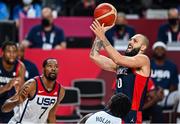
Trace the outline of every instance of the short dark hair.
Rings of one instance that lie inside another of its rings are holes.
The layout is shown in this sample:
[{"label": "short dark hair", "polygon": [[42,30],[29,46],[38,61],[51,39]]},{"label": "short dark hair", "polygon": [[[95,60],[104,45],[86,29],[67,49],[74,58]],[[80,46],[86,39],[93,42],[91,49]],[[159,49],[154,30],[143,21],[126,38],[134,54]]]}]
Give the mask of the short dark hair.
[{"label": "short dark hair", "polygon": [[131,108],[131,104],[130,99],[126,95],[122,93],[120,93],[113,95],[111,98],[110,102],[111,102],[109,106],[110,111],[112,114],[113,115],[117,117],[123,118],[127,115]]},{"label": "short dark hair", "polygon": [[57,60],[54,58],[48,58],[43,61],[43,66],[42,64],[43,68],[47,65],[48,60],[53,59]]},{"label": "short dark hair", "polygon": [[10,41],[6,41],[2,43],[2,51],[5,51],[6,47],[9,46],[15,46],[17,49],[17,46],[15,42]]}]

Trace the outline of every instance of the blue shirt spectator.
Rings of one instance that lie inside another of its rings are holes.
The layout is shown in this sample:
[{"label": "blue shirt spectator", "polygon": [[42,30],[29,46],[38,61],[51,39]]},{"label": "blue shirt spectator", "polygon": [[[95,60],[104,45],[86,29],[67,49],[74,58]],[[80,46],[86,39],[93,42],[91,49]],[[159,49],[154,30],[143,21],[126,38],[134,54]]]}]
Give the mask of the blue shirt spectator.
[{"label": "blue shirt spectator", "polygon": [[13,20],[18,20],[20,16],[20,13],[24,14],[25,16],[30,18],[41,17],[41,5],[37,4],[32,4],[32,0],[23,0],[23,4],[21,5],[14,6],[16,7],[13,9]]},{"label": "blue shirt spectator", "polygon": [[33,78],[34,77],[39,75],[38,69],[37,68],[35,64],[28,60],[25,59],[21,62],[23,62],[26,68],[25,77],[25,81],[26,81]]},{"label": "blue shirt spectator", "polygon": [[47,32],[43,30],[43,26],[41,25],[36,25],[38,26],[34,26],[30,31],[26,38],[26,40],[28,40],[31,44],[30,48],[41,48],[46,49],[46,47],[50,46],[50,49],[55,47],[55,46],[59,44],[63,41],[65,40],[63,30],[53,25],[53,26],[52,30],[51,30]]},{"label": "blue shirt spectator", "polygon": [[26,38],[22,43],[23,46],[33,48],[51,49],[61,49],[66,48],[66,45],[65,38],[63,30],[53,24],[53,20],[52,11],[50,8],[44,8],[42,11],[42,20],[41,24],[35,26],[31,29]]},{"label": "blue shirt spectator", "polygon": [[172,62],[166,58],[166,47],[164,43],[162,42],[156,42],[153,46],[153,59],[151,61],[151,67],[152,71],[151,72],[151,76],[156,86],[159,86],[163,88],[163,89],[167,89],[171,92],[172,91],[177,90],[178,84],[179,83],[178,76],[178,71],[176,65]]},{"label": "blue shirt spectator", "polygon": [[118,13],[117,22],[116,20],[116,25],[108,31],[107,30],[106,35],[108,39],[114,47],[115,43],[115,42],[128,41],[131,37],[135,35],[135,31],[134,28],[128,25],[127,26],[127,21],[124,13]]},{"label": "blue shirt spectator", "polygon": [[175,64],[169,60],[165,60],[164,64],[162,65],[157,65],[155,62],[155,60],[151,60],[152,78],[156,85],[159,86],[160,86],[165,89],[169,89],[171,84],[172,85],[178,86],[178,73],[177,68]]},{"label": "blue shirt spectator", "polygon": [[0,20],[5,20],[9,19],[9,12],[7,7],[6,4],[0,1]]},{"label": "blue shirt spectator", "polygon": [[168,23],[161,25],[158,32],[158,36],[157,40],[160,41],[164,42],[166,44],[170,42],[173,42],[180,41],[180,28],[179,15],[178,10],[174,8],[173,8],[169,10],[168,13]]}]

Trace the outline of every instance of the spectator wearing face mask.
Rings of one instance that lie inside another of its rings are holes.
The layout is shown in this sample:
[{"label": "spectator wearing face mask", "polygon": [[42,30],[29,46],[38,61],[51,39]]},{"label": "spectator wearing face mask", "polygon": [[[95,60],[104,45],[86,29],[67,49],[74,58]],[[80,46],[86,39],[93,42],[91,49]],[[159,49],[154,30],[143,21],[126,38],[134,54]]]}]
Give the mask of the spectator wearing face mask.
[{"label": "spectator wearing face mask", "polygon": [[179,20],[180,18],[179,14],[178,9],[174,8],[170,8],[172,9],[169,9],[168,14],[168,23],[161,25],[158,32],[158,41],[161,41],[165,43],[165,44],[173,42],[180,41],[180,24]]},{"label": "spectator wearing face mask", "polygon": [[41,15],[41,5],[37,4],[33,4],[33,2],[32,4],[33,0],[22,0],[22,4],[20,5],[15,6],[15,8],[13,10],[13,20],[18,20],[20,15],[21,14],[22,14],[27,17],[30,18],[40,17]]},{"label": "spectator wearing face mask", "polygon": [[62,49],[66,48],[66,45],[64,33],[62,29],[58,27],[53,24],[53,20],[52,9],[47,7],[46,7],[42,9],[42,17],[41,24],[34,26],[30,31],[25,39],[22,43],[22,44],[24,47],[35,48],[41,48],[46,50],[55,49]]},{"label": "spectator wearing face mask", "polygon": [[[153,80],[157,88],[158,87],[162,87],[164,91],[166,91],[164,95],[166,96],[170,93],[177,90],[178,88],[178,84],[179,82],[178,77],[178,73],[177,66],[171,61],[166,57],[166,45],[162,42],[157,41],[153,46],[153,59],[151,61],[151,77]],[[161,103],[162,107],[167,107],[166,105],[162,105]]]},{"label": "spectator wearing face mask", "polygon": [[127,21],[126,18],[125,14],[120,12],[121,13],[118,13],[117,19],[116,23],[114,27],[107,31],[106,35],[108,39],[111,43],[113,46],[115,43],[116,42],[127,41],[128,43],[128,41],[131,37],[135,35],[135,29],[133,27],[129,26]]}]

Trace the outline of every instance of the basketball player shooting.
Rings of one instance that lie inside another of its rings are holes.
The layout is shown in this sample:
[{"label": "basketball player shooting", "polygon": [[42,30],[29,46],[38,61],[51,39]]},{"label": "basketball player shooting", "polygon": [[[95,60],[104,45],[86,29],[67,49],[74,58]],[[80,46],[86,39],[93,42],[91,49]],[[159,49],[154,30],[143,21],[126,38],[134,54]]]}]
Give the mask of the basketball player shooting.
[{"label": "basketball player shooting", "polygon": [[[95,19],[90,27],[91,31],[92,30],[96,36],[95,40],[90,53],[90,57],[93,62],[103,69],[109,71],[116,72],[117,76],[116,87],[116,91],[117,93],[121,92],[127,95],[130,99],[132,103],[131,110],[128,115],[123,120],[127,123],[141,123],[142,121],[142,112],[141,114],[144,98],[146,93],[146,89],[150,74],[150,62],[148,57],[144,54],[147,48],[148,48],[149,42],[145,35],[139,34],[137,34],[130,39],[129,43],[124,55],[120,54],[115,48],[114,49],[108,40],[105,35],[106,30],[108,30],[108,28],[103,26],[105,25],[103,23],[102,25]],[[108,54],[110,58],[106,57],[107,56],[100,55],[99,51],[103,46],[105,50]]]},{"label": "basketball player shooting", "polygon": [[9,122],[10,124],[23,123],[47,123],[47,122],[51,123],[55,123],[56,119],[55,115],[56,109],[60,102],[63,98],[65,94],[65,90],[64,89],[56,80],[58,72],[58,64],[57,60],[52,58],[49,58],[43,61],[43,74],[27,81],[22,88],[18,94],[11,98],[7,100],[3,106],[2,107],[2,111],[4,112],[8,112],[12,110],[16,106],[17,106],[17,110],[15,115],[13,116]]}]

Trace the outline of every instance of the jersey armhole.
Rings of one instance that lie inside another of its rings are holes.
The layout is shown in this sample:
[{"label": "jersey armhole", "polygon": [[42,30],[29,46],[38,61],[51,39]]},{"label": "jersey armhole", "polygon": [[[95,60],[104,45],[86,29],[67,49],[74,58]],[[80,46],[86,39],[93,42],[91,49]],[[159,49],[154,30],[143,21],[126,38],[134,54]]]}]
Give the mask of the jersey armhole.
[{"label": "jersey armhole", "polygon": [[60,94],[61,86],[58,82],[57,85],[58,83],[58,94],[57,98],[59,98]]},{"label": "jersey armhole", "polygon": [[34,79],[36,83],[36,90],[34,96],[31,98],[29,98],[30,101],[34,99],[37,93],[38,89],[38,84],[36,78],[34,78]]},{"label": "jersey armhole", "polygon": [[19,72],[19,70],[21,66],[20,66],[21,64],[20,60],[17,60],[17,64],[16,71],[16,76],[18,76]]}]

